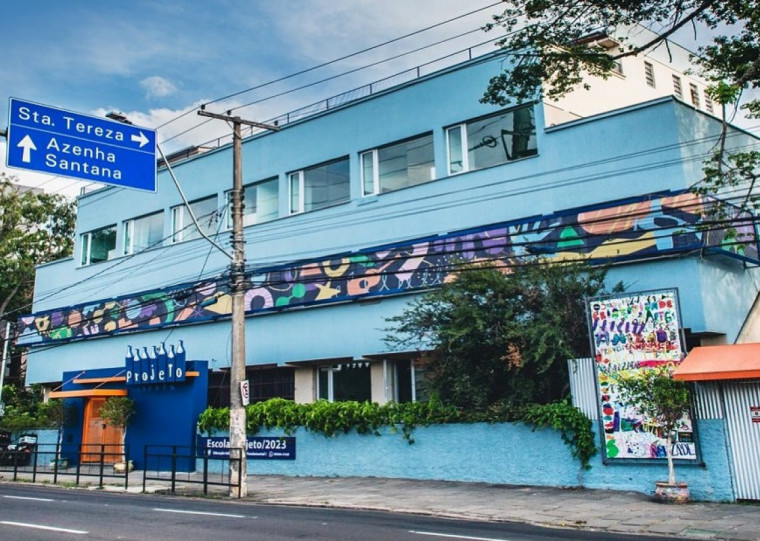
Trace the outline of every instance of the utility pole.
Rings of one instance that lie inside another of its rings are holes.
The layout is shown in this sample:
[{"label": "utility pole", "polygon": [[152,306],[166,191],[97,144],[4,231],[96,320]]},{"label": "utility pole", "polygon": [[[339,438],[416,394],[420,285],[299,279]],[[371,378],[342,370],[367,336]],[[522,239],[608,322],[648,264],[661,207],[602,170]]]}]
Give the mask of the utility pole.
[{"label": "utility pole", "polygon": [[269,130],[278,131],[279,127],[241,119],[239,116],[224,115],[207,112],[203,110],[198,111],[199,115],[226,121],[233,124],[233,170],[232,215],[233,224],[232,241],[232,258],[230,268],[232,303],[231,367],[230,374],[230,450],[239,449],[241,454],[239,461],[230,460],[230,481],[240,479],[237,494],[233,487],[229,496],[241,498],[247,496],[247,471],[246,452],[247,448],[246,427],[246,413],[241,394],[241,384],[245,379],[246,364],[245,349],[245,316],[244,295],[246,287],[245,280],[245,242],[243,226],[242,138],[242,125]]}]

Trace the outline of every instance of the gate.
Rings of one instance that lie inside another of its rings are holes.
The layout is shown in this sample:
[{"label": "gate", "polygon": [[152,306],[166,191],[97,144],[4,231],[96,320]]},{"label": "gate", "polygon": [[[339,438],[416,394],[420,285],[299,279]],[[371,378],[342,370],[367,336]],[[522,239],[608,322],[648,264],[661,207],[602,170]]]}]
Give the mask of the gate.
[{"label": "gate", "polygon": [[723,383],[725,414],[730,444],[735,496],[738,500],[760,500],[760,380],[748,380],[746,381],[727,381]]}]

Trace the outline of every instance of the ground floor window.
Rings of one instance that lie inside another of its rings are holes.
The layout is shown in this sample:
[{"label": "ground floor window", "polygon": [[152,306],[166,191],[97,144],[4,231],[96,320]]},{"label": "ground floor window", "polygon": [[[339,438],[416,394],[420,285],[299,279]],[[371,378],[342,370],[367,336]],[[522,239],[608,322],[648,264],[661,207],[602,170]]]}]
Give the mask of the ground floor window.
[{"label": "ground floor window", "polygon": [[[294,375],[294,369],[285,367],[276,367],[260,368],[249,366],[246,370],[246,378],[249,382],[251,403],[259,402],[274,398],[282,398],[293,400],[295,392]],[[209,407],[230,407],[230,391],[229,370],[220,371],[210,372],[209,377],[208,403]]]},{"label": "ground floor window", "polygon": [[318,398],[330,401],[356,401],[360,402],[372,400],[371,391],[371,375],[369,362],[352,362],[318,367]]}]

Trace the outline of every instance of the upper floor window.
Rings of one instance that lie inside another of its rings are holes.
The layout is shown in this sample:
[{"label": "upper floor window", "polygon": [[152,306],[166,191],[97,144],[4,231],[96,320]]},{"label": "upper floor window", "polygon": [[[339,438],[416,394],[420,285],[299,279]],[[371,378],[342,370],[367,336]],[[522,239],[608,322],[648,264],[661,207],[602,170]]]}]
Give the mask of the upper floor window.
[{"label": "upper floor window", "polygon": [[364,196],[392,191],[428,182],[434,179],[434,163],[433,140],[431,133],[361,153],[361,169],[363,192]]},{"label": "upper floor window", "polygon": [[160,244],[163,240],[164,222],[164,216],[163,211],[159,212],[123,222],[123,253],[126,255],[140,252]]},{"label": "upper floor window", "polygon": [[[216,233],[218,229],[218,217],[217,196],[207,198],[191,202],[189,205],[202,230],[206,235],[210,236]],[[173,243],[200,238],[201,235],[194,223],[186,205],[182,205],[172,208],[172,241]]]},{"label": "upper floor window", "polygon": [[704,92],[704,96],[705,110],[709,113],[714,113],[713,101],[707,91]]},{"label": "upper floor window", "polygon": [[674,92],[675,96],[676,96],[681,99],[683,98],[683,94],[682,90],[681,79],[680,77],[676,75],[672,75],[673,84]]},{"label": "upper floor window", "polygon": [[652,63],[644,61],[645,78],[647,85],[654,88],[656,86],[655,81],[654,68]]},{"label": "upper floor window", "polygon": [[501,164],[521,158],[537,154],[536,135],[533,107],[524,106],[519,108],[489,116],[447,128],[448,166],[450,174],[476,170]]},{"label": "upper floor window", "polygon": [[[275,177],[250,185],[244,187],[243,225],[247,226],[267,222],[278,218],[279,214],[279,197],[278,178]],[[227,228],[232,229],[232,192],[228,192]]]},{"label": "upper floor window", "polygon": [[290,194],[290,213],[294,214],[324,208],[336,204],[345,202],[349,200],[349,158],[343,158],[288,174]]},{"label": "upper floor window", "polygon": [[695,84],[691,83],[690,84],[690,93],[691,101],[694,106],[698,108],[700,107],[700,100],[698,88]]},{"label": "upper floor window", "polygon": [[82,265],[88,265],[111,259],[116,256],[116,225],[113,225],[82,234],[81,237],[81,256],[80,260]]}]

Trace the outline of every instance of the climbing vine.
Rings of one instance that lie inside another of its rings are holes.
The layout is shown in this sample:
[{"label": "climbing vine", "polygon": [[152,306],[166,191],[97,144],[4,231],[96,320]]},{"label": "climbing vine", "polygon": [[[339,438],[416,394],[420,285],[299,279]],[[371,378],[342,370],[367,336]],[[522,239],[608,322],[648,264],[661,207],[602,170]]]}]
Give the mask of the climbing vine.
[{"label": "climbing vine", "polygon": [[[386,426],[400,433],[410,444],[414,443],[413,432],[416,427],[450,423],[501,422],[523,422],[537,428],[547,427],[560,431],[564,442],[570,447],[573,457],[577,458],[585,469],[590,469],[589,461],[596,453],[591,421],[581,412],[565,400],[543,405],[532,405],[521,408],[495,407],[481,411],[464,411],[434,399],[426,402],[376,404],[367,402],[330,402],[322,400],[302,405],[279,397],[247,406],[247,433],[251,435],[258,433],[261,428],[282,430],[290,436],[300,427],[330,437],[353,431],[359,434],[380,435],[380,428]],[[201,432],[209,434],[229,429],[229,408],[208,408],[199,417],[198,427]]]}]

